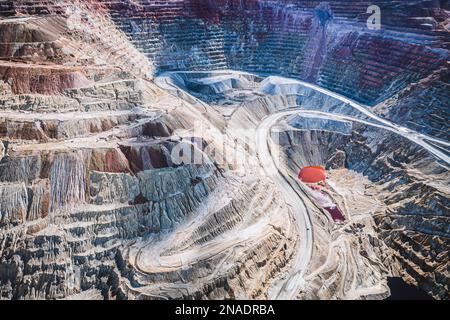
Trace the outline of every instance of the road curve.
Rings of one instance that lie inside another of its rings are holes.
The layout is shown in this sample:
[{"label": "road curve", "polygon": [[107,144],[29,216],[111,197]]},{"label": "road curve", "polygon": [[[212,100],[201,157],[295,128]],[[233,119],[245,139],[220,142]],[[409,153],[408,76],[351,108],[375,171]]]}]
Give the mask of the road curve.
[{"label": "road curve", "polygon": [[[286,83],[297,84],[321,93],[325,95],[336,99],[350,106],[354,109],[357,110],[366,116],[387,127],[395,128],[399,131],[409,135],[410,138],[414,137],[416,141],[415,142],[420,140],[428,144],[426,141],[434,142],[446,147],[450,147],[450,142],[428,135],[420,133],[408,128],[399,125],[393,122],[379,116],[370,110],[371,107],[367,106],[340,94],[311,83],[296,79],[278,76],[260,74],[256,73],[250,73],[242,71],[230,70],[217,70],[213,71],[169,71],[163,73],[154,80],[161,88],[168,89],[176,89],[180,90],[180,88],[172,82],[171,77],[174,75],[183,73],[186,74],[194,73],[199,74],[221,74],[226,73],[237,74],[256,75],[267,78],[271,78],[281,84]],[[186,92],[191,98],[193,98],[202,104],[205,103]]]},{"label": "road curve", "polygon": [[283,280],[278,290],[271,294],[271,298],[286,300],[295,298],[303,282],[303,277],[308,270],[308,266],[312,257],[313,245],[313,240],[312,223],[307,209],[301,196],[306,196],[298,189],[293,188],[296,182],[294,177],[290,177],[288,173],[283,171],[283,169],[276,166],[269,144],[269,135],[272,127],[283,118],[297,114],[316,117],[325,118],[332,120],[357,122],[396,133],[420,145],[436,157],[443,161],[449,163],[448,157],[443,153],[430,146],[429,144],[420,139],[413,133],[403,131],[396,126],[378,124],[363,120],[347,116],[339,115],[318,111],[313,111],[297,108],[289,108],[277,112],[265,117],[256,130],[256,148],[260,164],[269,178],[276,183],[283,192],[287,203],[293,210],[300,237],[300,244],[299,253],[296,257],[290,276]]},{"label": "road curve", "polygon": [[279,118],[299,113],[309,116],[324,118],[332,120],[349,121],[361,123],[370,126],[378,128],[392,132],[401,136],[419,145],[432,154],[436,158],[441,161],[447,163],[445,164],[450,165],[450,157],[445,153],[436,148],[428,143],[422,139],[418,133],[409,129],[396,125],[389,124],[385,124],[385,125],[349,116],[319,111],[309,110],[297,108],[289,108],[278,111],[272,115],[283,115]]},{"label": "road curve", "polygon": [[[294,299],[302,286],[304,276],[308,270],[309,263],[311,259],[313,250],[313,236],[312,223],[306,206],[303,200],[306,196],[299,188],[295,188],[296,183],[295,178],[276,166],[269,144],[269,135],[272,127],[283,118],[295,114],[299,114],[336,120],[357,122],[376,127],[398,134],[423,147],[440,160],[450,166],[450,156],[429,144],[426,140],[436,142],[448,146],[448,142],[421,134],[377,116],[361,104],[328,90],[312,84],[292,79],[288,79],[309,88],[335,98],[353,107],[375,121],[373,122],[343,115],[297,108],[284,109],[270,115],[263,119],[256,130],[255,137],[257,154],[260,164],[268,178],[278,185],[285,196],[285,201],[292,209],[299,234],[300,246],[299,251],[293,263],[290,275],[283,279],[269,294],[270,299]],[[177,86],[171,79],[171,74],[192,72],[167,72],[155,79],[158,86],[176,95],[181,91],[190,98],[205,106],[203,102]],[[223,70],[216,73],[227,72],[237,72],[233,71]],[[192,111],[197,111],[192,107]]]},{"label": "road curve", "polygon": [[313,246],[313,241],[312,224],[306,207],[301,197],[293,187],[290,182],[290,178],[287,174],[283,175],[277,167],[273,158],[268,142],[270,132],[273,125],[293,110],[272,114],[267,117],[261,122],[256,131],[256,149],[260,164],[268,178],[278,185],[279,189],[282,190],[286,202],[291,208],[294,213],[300,239],[300,246],[294,262],[290,276],[282,280],[279,286],[270,295],[270,299],[281,299],[283,300],[294,299],[298,292],[312,256]]}]

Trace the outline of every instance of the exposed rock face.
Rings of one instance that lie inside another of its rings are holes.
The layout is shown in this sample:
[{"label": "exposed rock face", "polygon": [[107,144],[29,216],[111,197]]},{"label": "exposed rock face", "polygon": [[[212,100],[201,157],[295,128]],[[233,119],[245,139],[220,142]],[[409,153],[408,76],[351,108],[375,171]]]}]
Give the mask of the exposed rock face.
[{"label": "exposed rock face", "polygon": [[[345,155],[345,168],[369,177],[365,187],[359,188],[343,180],[353,178],[351,172],[341,178],[341,169],[336,172],[332,171],[331,177],[343,194],[348,193],[347,197],[362,189],[363,194],[360,202],[367,204],[366,208],[348,208],[348,215],[360,215],[367,209],[370,217],[374,217],[378,233],[371,236],[382,239],[393,250],[393,256],[399,261],[401,266],[394,274],[404,272],[426,291],[437,298],[449,299],[448,286],[448,249],[450,245],[448,238],[448,194],[449,172],[435,161],[423,150],[398,136],[392,135],[387,136],[381,131],[363,126],[355,126],[351,134],[343,135],[328,125],[328,131],[308,130],[295,118],[291,123],[302,131],[287,131],[282,133],[282,146],[286,151],[287,160],[295,172],[300,167],[317,163],[330,167],[330,162],[339,155]],[[377,252],[375,246],[369,245],[378,255],[377,259],[385,260],[389,255],[381,250]],[[374,206],[371,199],[377,199],[378,205]],[[363,145],[370,145],[372,148],[364,148]],[[343,192],[346,187],[350,189]]]},{"label": "exposed rock face", "polygon": [[59,68],[52,69],[45,66],[39,67],[39,66],[30,68],[28,65],[14,65],[10,66],[6,65],[0,68],[0,75],[3,81],[9,83],[14,94],[29,93],[55,94],[66,89],[88,85],[89,82],[83,73],[76,70],[74,70]]},{"label": "exposed rock face", "polygon": [[[430,71],[446,64],[448,53],[434,49],[448,45],[448,33],[438,24],[447,20],[449,15],[441,8],[421,2],[411,5],[402,1],[355,1],[349,2],[329,1],[327,7],[319,1],[198,1],[184,0],[161,4],[156,1],[135,1],[131,4],[106,3],[116,24],[125,32],[131,41],[154,61],[160,70],[204,70],[225,68],[284,75],[316,82],[325,87],[366,103],[380,102],[413,81],[419,80]],[[372,4],[379,5],[383,14],[383,33],[366,29],[367,9]]]},{"label": "exposed rock face", "polygon": [[[136,47],[154,61],[158,70],[205,70],[226,68],[256,72],[284,75],[317,83],[324,87],[369,105],[380,103],[403,89],[409,90],[408,85],[427,77],[434,71],[447,68],[449,35],[445,26],[449,19],[445,5],[440,6],[426,1],[419,1],[413,4],[402,1],[354,1],[350,2],[330,1],[326,6],[319,1],[205,1],[183,0],[162,4],[155,1],[136,1],[121,4],[105,2],[113,20]],[[390,112],[381,112],[394,121],[406,121],[406,125],[423,133],[443,135],[448,127],[441,114],[448,109],[445,75],[441,81],[428,84],[429,91],[413,97],[414,105],[418,99],[419,108],[405,110],[411,101],[395,101],[389,107]],[[379,5],[382,13],[382,32],[367,29],[365,23],[369,15],[366,11],[369,5]],[[433,112],[427,113],[422,107],[431,105]],[[440,94],[444,99],[431,99]]]},{"label": "exposed rock face", "polygon": [[[449,210],[448,136],[448,112],[449,8],[432,1],[350,1],[318,1],[224,0],[216,1],[182,0],[85,1],[75,0],[9,0],[0,2],[0,299],[148,299],[171,298],[200,299],[263,299],[283,297],[286,282],[297,280],[300,258],[309,258],[301,285],[287,296],[302,299],[380,299],[389,296],[386,276],[400,276],[439,299],[449,299]],[[329,195],[344,211],[347,221],[339,225],[309,197],[304,185],[295,180],[292,187],[312,223],[312,257],[303,257],[307,240],[296,212],[279,183],[264,170],[255,131],[267,117],[289,107],[300,107],[303,112],[323,112],[326,116],[286,118],[271,131],[270,149],[282,151],[283,171],[295,176],[300,166],[321,164],[329,170]],[[371,117],[335,96],[268,74],[303,79],[368,106],[379,115],[428,136],[419,144],[381,128],[384,118],[371,125]],[[379,4],[383,13],[381,32],[366,29],[368,4]],[[177,162],[181,149],[205,160],[199,163]],[[157,76],[169,70],[193,70],[189,72]],[[215,72],[222,69],[237,69],[255,73]],[[433,146],[442,157],[427,151],[422,145]],[[239,129],[248,129],[249,137],[241,135]],[[353,117],[338,121],[329,117]],[[246,162],[234,161],[235,154]],[[282,137],[276,145],[275,135]]]},{"label": "exposed rock face", "polygon": [[[434,72],[427,77],[413,84],[392,97],[376,106],[377,110],[388,118],[398,123],[406,123],[408,127],[423,133],[444,139],[449,140],[448,120],[449,104],[449,92],[450,74],[447,66]],[[409,108],[410,105],[414,105],[414,108]]]},{"label": "exposed rock face", "polygon": [[[283,158],[295,177],[300,168],[311,165],[321,165],[330,170],[330,180],[334,189],[332,193],[335,202],[341,205],[348,221],[344,225],[337,227],[331,221],[326,211],[313,216],[315,239],[314,261],[307,278],[310,282],[298,296],[302,298],[365,298],[384,297],[387,293],[383,289],[386,275],[402,276],[409,281],[416,284],[435,298],[448,299],[448,263],[447,258],[449,244],[447,240],[448,219],[449,177],[447,167],[420,146],[397,134],[390,133],[384,129],[350,121],[340,121],[311,115],[292,117],[281,123],[272,134],[274,142],[278,141],[282,149]],[[192,93],[221,112],[225,107],[233,109],[228,125],[232,128],[251,127],[269,115],[301,103],[300,114],[322,110],[339,115],[350,115],[355,119],[369,120],[366,116],[332,97],[321,96],[317,93],[289,80],[253,78],[229,72],[221,72],[220,76],[206,72],[202,74],[180,73],[173,78],[181,85],[192,82],[198,83],[208,83],[209,89],[197,85],[189,86]],[[235,99],[234,91],[245,92],[245,99]],[[233,82],[242,84],[238,86],[226,85]],[[324,282],[337,284],[324,287]],[[327,261],[323,265],[316,261]],[[220,78],[222,83],[213,81]],[[253,79],[247,84],[245,79]],[[347,259],[353,259],[350,265]]]}]

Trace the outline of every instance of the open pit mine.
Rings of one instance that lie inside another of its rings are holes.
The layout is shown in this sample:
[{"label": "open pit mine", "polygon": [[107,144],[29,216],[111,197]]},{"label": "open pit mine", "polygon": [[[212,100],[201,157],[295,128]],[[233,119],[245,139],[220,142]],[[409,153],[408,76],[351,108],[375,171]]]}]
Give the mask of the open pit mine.
[{"label": "open pit mine", "polygon": [[0,0],[0,299],[290,299],[386,299],[395,296],[450,300],[450,8],[448,0],[403,1],[195,0]]}]

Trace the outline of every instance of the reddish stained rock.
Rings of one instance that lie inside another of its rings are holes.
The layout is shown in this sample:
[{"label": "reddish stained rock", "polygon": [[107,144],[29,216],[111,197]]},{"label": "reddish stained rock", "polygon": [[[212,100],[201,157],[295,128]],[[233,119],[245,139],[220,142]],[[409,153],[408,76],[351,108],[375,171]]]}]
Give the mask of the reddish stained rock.
[{"label": "reddish stained rock", "polygon": [[143,129],[143,135],[150,137],[168,137],[172,135],[173,131],[164,124],[160,122],[148,122],[143,125],[142,131]]},{"label": "reddish stained rock", "polygon": [[167,148],[163,145],[154,145],[132,146],[127,146],[121,145],[120,147],[123,153],[128,160],[131,170],[135,173],[146,170],[156,168],[165,168],[169,166],[169,162],[164,151]]},{"label": "reddish stained rock", "polygon": [[243,15],[250,12],[260,13],[261,7],[260,1],[256,0],[188,0],[184,2],[184,6],[191,10],[187,10],[192,14],[191,18],[200,18],[212,24],[218,24],[223,17],[230,16]]},{"label": "reddish stained rock", "polygon": [[143,165],[139,149],[131,146],[128,146],[120,145],[120,149],[121,151],[125,156],[129,163],[129,166],[132,172],[136,173],[143,170]]},{"label": "reddish stained rock", "polygon": [[49,220],[47,219],[42,219],[36,223],[28,225],[26,231],[28,235],[32,235],[46,228],[49,224]]},{"label": "reddish stained rock", "polygon": [[8,119],[4,118],[2,122],[0,119],[0,138],[15,139],[23,140],[27,140],[48,141],[47,137],[42,130],[38,127],[34,121],[27,121],[23,122],[17,121],[11,121]]},{"label": "reddish stained rock", "polygon": [[147,151],[149,155],[151,163],[151,167],[154,168],[164,168],[169,166],[169,164],[163,151],[161,147],[157,147],[151,146]]},{"label": "reddish stained rock", "polygon": [[102,149],[98,150],[93,150],[90,159],[89,170],[95,171],[119,173],[124,172],[130,172],[128,161],[124,156],[120,150],[116,149]]},{"label": "reddish stained rock", "polygon": [[0,79],[10,84],[14,94],[18,94],[35,93],[47,95],[51,95],[58,94],[67,89],[83,87],[89,85],[90,81],[86,77],[81,71],[73,69],[73,70],[65,68],[49,68],[45,66],[27,65],[21,64],[17,67],[12,64],[0,66]]},{"label": "reddish stained rock", "polygon": [[40,124],[43,131],[49,139],[56,139],[58,136],[58,127],[57,123],[53,122],[51,122],[41,121]]},{"label": "reddish stained rock", "polygon": [[131,201],[129,201],[129,204],[132,205],[136,205],[143,204],[148,202],[150,201],[141,194],[143,193],[139,193],[139,195],[138,195]]},{"label": "reddish stained rock", "polygon": [[56,44],[46,43],[38,44],[24,44],[16,48],[12,45],[8,43],[4,44],[0,44],[0,59],[11,59],[23,61],[31,61],[37,63],[42,63],[50,61],[53,62],[61,62],[56,58],[62,58],[62,54],[60,50]]},{"label": "reddish stained rock", "polygon": [[[211,23],[212,23],[216,24],[220,22],[220,13],[219,6],[216,2],[215,0],[214,4],[212,1],[208,0],[191,0],[191,4],[194,15]],[[220,2],[222,1],[217,1]]]},{"label": "reddish stained rock", "polygon": [[[29,23],[16,23],[12,22],[10,23],[6,23],[0,24],[0,31],[2,43],[7,43],[11,44],[18,43],[36,43],[49,42],[57,40],[58,34],[51,33],[46,31],[46,29],[39,28],[39,25],[33,25],[33,22]],[[53,23],[54,18],[53,20],[48,19],[50,23]]]},{"label": "reddish stained rock", "polygon": [[[425,47],[401,41],[366,35],[361,35],[358,39],[357,43],[354,49],[354,59],[359,62],[360,70],[360,75],[359,79],[360,87],[364,87],[380,88],[387,83],[390,83],[394,79],[401,78],[406,69],[409,74],[419,74],[423,73],[424,69],[433,69],[445,63],[445,58],[438,53],[432,51]],[[384,62],[388,56],[389,65]]]},{"label": "reddish stained rock", "polygon": [[47,186],[46,191],[41,200],[41,205],[40,210],[41,218],[44,218],[48,216],[49,211],[50,197],[50,192],[49,194],[50,187],[48,187]]},{"label": "reddish stained rock", "polygon": [[39,179],[48,179],[50,175],[50,170],[53,163],[55,154],[51,152],[47,152],[49,153],[42,154],[41,157],[41,167]]},{"label": "reddish stained rock", "polygon": [[42,218],[46,218],[49,212],[50,196],[50,184],[49,179],[42,179],[44,180],[39,180],[34,183],[31,188],[32,198],[33,203],[38,205],[37,211],[32,213],[38,215],[33,217],[29,215],[33,212],[28,212],[27,220],[30,221]]}]

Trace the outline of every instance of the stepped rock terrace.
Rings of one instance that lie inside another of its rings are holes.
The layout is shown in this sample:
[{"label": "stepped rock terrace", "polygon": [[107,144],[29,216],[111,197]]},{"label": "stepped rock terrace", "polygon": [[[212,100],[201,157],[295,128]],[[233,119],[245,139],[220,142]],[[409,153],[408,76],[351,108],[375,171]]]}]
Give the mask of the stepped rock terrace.
[{"label": "stepped rock terrace", "polygon": [[[448,1],[432,1],[174,0],[0,0],[0,299],[385,299],[391,294],[388,278],[399,277],[434,299],[449,299],[450,200],[449,83],[450,17]],[[298,171],[307,166],[322,166],[327,178],[319,188],[299,181]],[[374,30],[366,25],[371,4],[381,8],[381,29]],[[202,162],[177,161],[189,159],[180,150],[200,155]],[[338,208],[343,219],[333,219],[333,212],[325,208]]]}]

